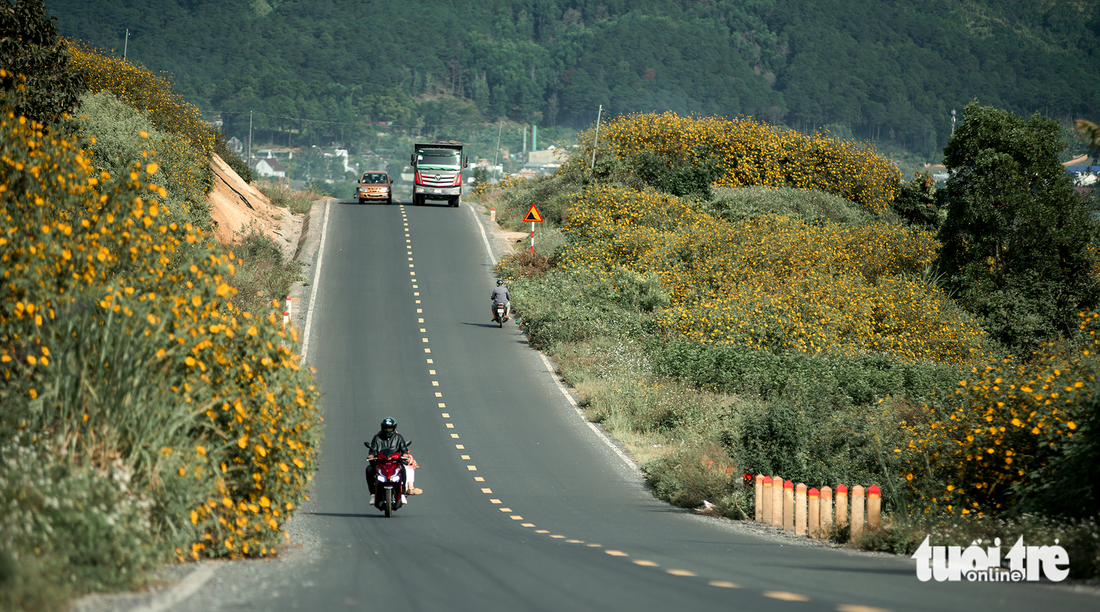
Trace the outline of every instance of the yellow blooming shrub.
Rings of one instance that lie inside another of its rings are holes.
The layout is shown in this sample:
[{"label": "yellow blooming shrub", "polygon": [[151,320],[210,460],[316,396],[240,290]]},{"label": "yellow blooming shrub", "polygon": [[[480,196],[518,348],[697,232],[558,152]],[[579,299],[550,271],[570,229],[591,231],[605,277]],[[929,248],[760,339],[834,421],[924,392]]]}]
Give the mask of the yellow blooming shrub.
[{"label": "yellow blooming shrub", "polygon": [[[72,59],[71,64],[83,77],[92,92],[107,90],[120,100],[148,116],[157,129],[175,136],[164,143],[160,155],[168,159],[185,159],[191,156],[189,152],[175,149],[189,146],[199,153],[202,159],[209,159],[215,144],[215,131],[203,119],[200,111],[172,90],[168,77],[155,75],[144,68],[134,65],[123,59],[101,54],[78,41],[69,41],[68,45]],[[204,172],[181,174],[171,179],[186,184],[188,191],[208,192],[213,185],[213,174],[207,166]]]},{"label": "yellow blooming shrub", "polygon": [[837,355],[885,354],[910,362],[925,361],[968,363],[983,355],[974,349],[983,343],[982,329],[944,294],[911,274],[931,264],[937,245],[934,234],[884,223],[848,224],[811,224],[780,216],[762,216],[732,223],[698,211],[690,202],[651,191],[593,187],[574,199],[565,231],[572,237],[558,260],[563,268],[586,268],[610,279],[610,270],[622,266],[643,274],[658,273],[673,303],[658,320],[671,333],[696,340],[774,350]]},{"label": "yellow blooming shrub", "polygon": [[164,221],[162,188],[152,180],[161,170],[156,163],[138,164],[119,177],[95,170],[86,151],[45,128],[5,110],[0,122],[0,401],[5,407],[0,430],[22,429],[26,440],[54,439],[93,463],[120,460],[136,473],[137,494],[152,496],[163,537],[194,540],[175,551],[180,555],[269,555],[282,536],[280,526],[304,498],[307,484],[315,470],[320,433],[319,392],[295,352],[297,340],[272,313],[258,318],[233,306],[231,282],[238,260],[194,227]]},{"label": "yellow blooming shrub", "polygon": [[944,407],[930,408],[928,418],[906,423],[909,442],[895,450],[907,467],[904,473],[911,490],[911,498],[928,509],[936,508],[964,514],[995,512],[1017,503],[1034,503],[1040,497],[1045,510],[1085,509],[1089,499],[1075,496],[1073,481],[1089,482],[1096,465],[1055,466],[1072,442],[1096,446],[1095,437],[1084,441],[1082,435],[1095,436],[1095,431],[1082,430],[1087,422],[1098,423],[1096,392],[1100,391],[1100,337],[1100,313],[1081,313],[1081,327],[1088,339],[1082,344],[1045,343],[1027,361],[1007,360],[973,370],[974,379],[960,381],[951,399]]},{"label": "yellow blooming shrub", "polygon": [[[721,172],[715,183],[720,187],[763,186],[789,186],[802,189],[823,191],[859,203],[875,214],[883,214],[897,195],[900,174],[895,165],[879,155],[870,147],[830,137],[824,133],[806,135],[790,130],[781,130],[747,117],[732,119],[713,117],[682,117],[672,112],[623,115],[600,126],[598,137],[599,143],[611,143],[616,155],[622,157],[648,152],[693,165],[717,161]],[[573,156],[562,168],[565,172],[589,163],[595,134],[590,131],[580,136],[580,142],[586,142],[587,150]]]}]

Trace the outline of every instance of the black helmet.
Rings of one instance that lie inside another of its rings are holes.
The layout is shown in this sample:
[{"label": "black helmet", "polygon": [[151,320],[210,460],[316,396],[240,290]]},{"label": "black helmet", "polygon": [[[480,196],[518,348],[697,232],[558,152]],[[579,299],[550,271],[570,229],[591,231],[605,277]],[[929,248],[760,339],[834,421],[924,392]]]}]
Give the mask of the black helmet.
[{"label": "black helmet", "polygon": [[496,282],[497,286],[500,286],[504,284],[504,282],[502,279],[498,279]]},{"label": "black helmet", "polygon": [[393,418],[387,417],[382,421],[380,426],[383,437],[388,438],[395,432],[396,427],[396,423]]}]

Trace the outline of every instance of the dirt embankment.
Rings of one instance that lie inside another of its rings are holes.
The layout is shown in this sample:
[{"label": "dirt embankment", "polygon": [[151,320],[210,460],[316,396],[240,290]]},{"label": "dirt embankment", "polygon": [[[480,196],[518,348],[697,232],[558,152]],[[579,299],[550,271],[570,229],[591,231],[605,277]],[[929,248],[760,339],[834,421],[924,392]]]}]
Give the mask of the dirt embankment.
[{"label": "dirt embankment", "polygon": [[294,254],[304,217],[292,215],[288,210],[277,208],[271,205],[268,198],[242,179],[218,155],[212,155],[211,167],[216,176],[214,186],[207,196],[215,226],[215,237],[222,245],[231,245],[239,240],[238,234],[251,225],[256,227],[279,245],[287,258],[291,258]]}]

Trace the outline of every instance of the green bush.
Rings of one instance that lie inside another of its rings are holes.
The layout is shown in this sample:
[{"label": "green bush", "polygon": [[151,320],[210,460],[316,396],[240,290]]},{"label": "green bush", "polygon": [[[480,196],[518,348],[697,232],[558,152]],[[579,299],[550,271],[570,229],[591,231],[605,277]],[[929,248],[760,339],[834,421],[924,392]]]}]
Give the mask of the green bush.
[{"label": "green bush", "polygon": [[576,342],[599,336],[623,338],[638,338],[655,330],[654,311],[668,302],[656,278],[642,276],[624,269],[613,271],[610,279],[602,279],[586,271],[554,271],[539,278],[517,279],[511,283],[512,306],[534,347],[550,347],[563,342]]},{"label": "green bush", "polygon": [[922,227],[938,228],[942,221],[940,208],[934,181],[929,173],[925,172],[916,175],[912,181],[902,183],[898,195],[891,205],[891,209],[900,217],[910,224]]},{"label": "green bush", "polygon": [[674,339],[656,346],[652,358],[655,373],[685,380],[696,386],[723,392],[755,395],[767,399],[783,396],[789,389],[808,390],[820,396],[837,396],[854,405],[864,405],[889,396],[929,398],[939,390],[948,389],[958,381],[963,371],[959,367],[926,363],[909,364],[879,356],[848,358],[828,358],[800,353],[777,354],[766,351],[728,345],[709,344],[685,339]]},{"label": "green bush", "polygon": [[130,173],[135,164],[145,167],[148,163],[158,163],[161,169],[152,176],[152,182],[165,189],[163,214],[165,222],[182,224],[191,223],[194,227],[207,228],[210,224],[209,206],[199,179],[204,172],[208,172],[208,164],[189,143],[177,136],[157,129],[148,116],[121,102],[108,89],[97,93],[85,93],[80,96],[80,106],[74,118],[64,122],[65,128],[81,134],[84,146],[93,153],[93,163],[98,170],[104,171],[115,177],[124,177]]},{"label": "green bush", "polygon": [[726,497],[735,486],[739,486],[739,472],[736,479],[731,467],[718,458],[725,458],[720,448],[689,448],[676,451],[646,464],[643,468],[647,482],[653,489],[656,496],[677,506],[693,508],[701,505],[704,500],[713,502]]},{"label": "green bush", "polygon": [[648,185],[660,191],[679,197],[685,197],[709,201],[712,195],[712,185],[719,175],[716,161],[698,153],[692,156],[698,159],[708,159],[704,163],[692,164],[650,151],[642,151],[627,161],[628,166]]},{"label": "green bush", "polygon": [[772,188],[760,186],[735,188],[719,188],[715,190],[715,198],[703,206],[706,212],[733,222],[766,214],[776,214],[795,218],[808,222],[818,222],[825,220],[841,223],[857,223],[871,220],[876,217],[860,205],[840,197],[821,191],[802,190],[789,187]]},{"label": "green bush", "polygon": [[43,0],[21,0],[0,4],[0,64],[6,71],[0,78],[0,89],[13,95],[11,102],[16,113],[45,124],[51,124],[78,105],[77,96],[86,87],[83,78],[71,68],[66,42],[58,37],[55,24],[56,19],[48,16]]},{"label": "green bush", "polygon": [[0,539],[0,549],[11,551],[18,566],[38,559],[42,569],[61,571],[68,581],[99,590],[121,588],[131,583],[139,573],[167,559],[169,551],[157,548],[150,525],[152,501],[148,495],[132,488],[130,471],[118,460],[99,467],[86,464],[83,457],[74,457],[56,446],[39,443],[32,447],[17,439],[0,447],[0,459],[6,467],[0,471]]},{"label": "green bush", "polygon": [[272,300],[281,300],[288,295],[292,284],[301,278],[301,263],[294,261],[286,261],[280,247],[257,226],[249,225],[240,230],[237,237],[238,243],[234,248],[234,254],[240,262],[232,281],[233,286],[239,291],[234,299],[236,305],[244,311],[260,313],[272,310]]},{"label": "green bush", "polygon": [[883,453],[885,448],[892,450],[900,437],[897,426],[900,419],[892,407],[855,407],[838,405],[835,401],[810,395],[786,397],[765,402],[743,402],[736,413],[731,416],[728,429],[721,436],[727,452],[739,469],[754,474],[778,475],[786,479],[816,487],[859,484],[895,487],[899,471],[892,454]]}]

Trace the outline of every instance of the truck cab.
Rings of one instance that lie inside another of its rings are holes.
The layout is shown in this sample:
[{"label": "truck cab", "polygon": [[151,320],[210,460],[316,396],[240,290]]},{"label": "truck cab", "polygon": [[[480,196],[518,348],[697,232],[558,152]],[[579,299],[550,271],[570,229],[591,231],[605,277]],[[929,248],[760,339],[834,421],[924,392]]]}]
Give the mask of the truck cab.
[{"label": "truck cab", "polygon": [[414,169],[413,192],[413,204],[419,206],[424,204],[426,200],[443,200],[453,207],[458,207],[460,203],[463,183],[462,170],[468,166],[468,158],[463,154],[463,144],[447,142],[445,143],[419,143],[414,146],[414,152],[410,158],[410,166]]}]

